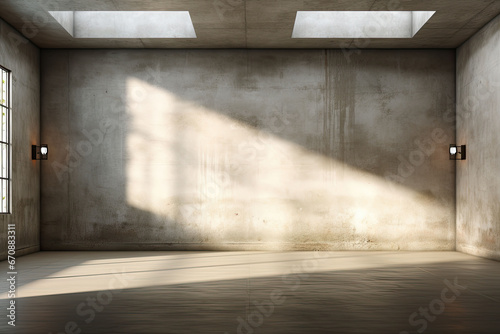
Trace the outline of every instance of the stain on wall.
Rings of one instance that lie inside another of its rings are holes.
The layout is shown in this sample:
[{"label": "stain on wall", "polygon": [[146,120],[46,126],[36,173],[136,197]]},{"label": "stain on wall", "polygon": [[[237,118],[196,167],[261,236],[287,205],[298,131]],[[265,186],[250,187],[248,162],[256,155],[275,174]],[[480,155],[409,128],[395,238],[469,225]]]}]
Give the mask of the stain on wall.
[{"label": "stain on wall", "polygon": [[371,50],[347,54],[341,50],[42,50],[42,139],[52,147],[50,165],[42,170],[42,250],[224,249],[235,250],[335,249],[340,250],[455,250],[455,164],[448,160],[448,144],[455,140],[454,120],[449,120],[450,113],[455,114],[455,52],[447,50]]}]

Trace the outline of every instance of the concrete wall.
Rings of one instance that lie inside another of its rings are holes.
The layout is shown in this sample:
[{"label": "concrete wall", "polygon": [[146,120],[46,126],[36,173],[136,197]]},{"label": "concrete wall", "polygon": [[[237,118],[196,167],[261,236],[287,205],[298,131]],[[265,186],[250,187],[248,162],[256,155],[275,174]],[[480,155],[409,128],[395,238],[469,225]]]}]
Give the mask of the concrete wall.
[{"label": "concrete wall", "polygon": [[426,51],[405,51],[279,50],[43,50],[42,55],[42,140],[51,146],[51,161],[42,168],[42,250],[226,249],[455,250],[455,163],[448,160],[448,144],[455,141],[455,52],[442,50]]},{"label": "concrete wall", "polygon": [[34,252],[40,249],[40,163],[31,161],[31,144],[40,144],[40,56],[39,49],[25,39],[10,26],[0,19],[0,64],[13,72],[12,128],[12,214],[6,215],[0,215],[0,261],[7,258],[7,224],[16,224],[16,256]]},{"label": "concrete wall", "polygon": [[498,176],[500,163],[499,137],[500,129],[500,18],[496,18],[473,37],[458,49],[457,60],[457,143],[467,145],[467,161],[457,162],[457,250],[472,254],[496,259],[500,259],[500,180]]}]

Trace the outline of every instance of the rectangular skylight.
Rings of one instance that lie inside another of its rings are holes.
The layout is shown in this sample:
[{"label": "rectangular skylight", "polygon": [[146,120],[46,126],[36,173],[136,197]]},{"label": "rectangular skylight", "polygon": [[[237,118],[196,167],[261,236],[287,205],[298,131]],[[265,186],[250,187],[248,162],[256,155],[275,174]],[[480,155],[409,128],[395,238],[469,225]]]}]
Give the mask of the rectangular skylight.
[{"label": "rectangular skylight", "polygon": [[194,28],[190,15],[188,11],[84,11],[64,12],[49,12],[61,25],[69,34],[75,38],[197,38]]},{"label": "rectangular skylight", "polygon": [[298,11],[292,35],[292,38],[412,38],[424,25],[436,11]]}]

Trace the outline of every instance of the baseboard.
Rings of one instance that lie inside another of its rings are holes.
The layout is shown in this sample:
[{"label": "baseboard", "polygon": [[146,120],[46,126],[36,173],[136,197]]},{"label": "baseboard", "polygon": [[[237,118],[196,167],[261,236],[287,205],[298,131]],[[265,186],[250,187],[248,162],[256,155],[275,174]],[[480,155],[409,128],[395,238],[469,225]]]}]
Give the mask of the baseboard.
[{"label": "baseboard", "polygon": [[372,243],[345,243],[341,242],[323,243],[303,243],[269,242],[251,243],[238,242],[212,243],[145,243],[105,242],[42,242],[41,251],[170,251],[168,250],[177,251],[455,251],[454,241],[438,247],[434,244],[430,244],[423,242],[417,242],[401,247],[396,244],[392,245]]},{"label": "baseboard", "polygon": [[[34,245],[36,246],[31,246],[19,249],[16,249],[15,256],[15,258],[34,253],[40,251],[40,245]],[[5,253],[0,257],[0,261],[6,260],[7,258],[7,254]]]},{"label": "baseboard", "polygon": [[500,252],[498,251],[492,251],[487,249],[479,248],[474,246],[468,245],[457,245],[457,251],[467,254],[476,256],[493,260],[498,261],[500,261]]}]

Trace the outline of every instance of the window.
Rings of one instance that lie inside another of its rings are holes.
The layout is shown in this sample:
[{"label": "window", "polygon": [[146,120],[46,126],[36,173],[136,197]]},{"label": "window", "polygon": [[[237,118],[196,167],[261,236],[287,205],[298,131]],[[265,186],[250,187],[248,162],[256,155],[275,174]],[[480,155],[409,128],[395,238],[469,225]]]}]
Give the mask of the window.
[{"label": "window", "polygon": [[0,77],[1,81],[0,98],[0,110],[2,114],[2,123],[0,131],[0,210],[0,214],[10,213],[11,209],[11,145],[10,128],[11,106],[11,72],[8,70],[0,66]]}]

